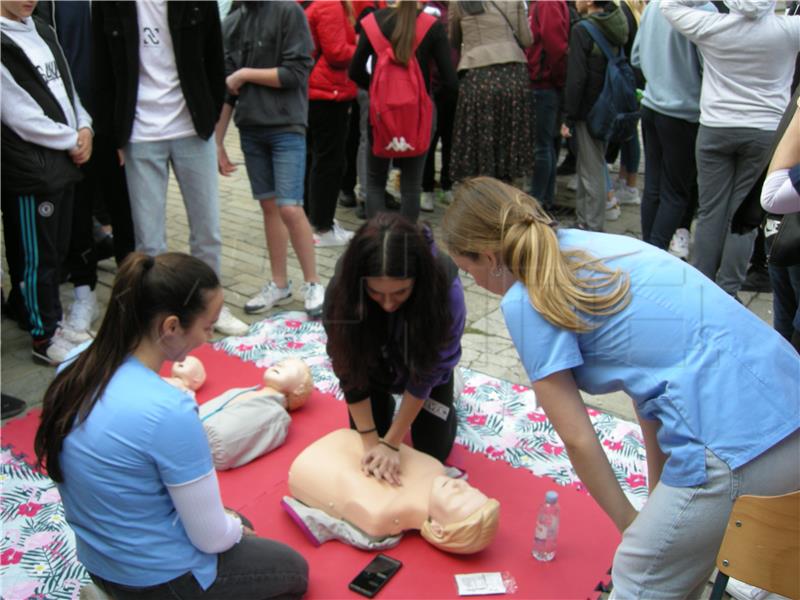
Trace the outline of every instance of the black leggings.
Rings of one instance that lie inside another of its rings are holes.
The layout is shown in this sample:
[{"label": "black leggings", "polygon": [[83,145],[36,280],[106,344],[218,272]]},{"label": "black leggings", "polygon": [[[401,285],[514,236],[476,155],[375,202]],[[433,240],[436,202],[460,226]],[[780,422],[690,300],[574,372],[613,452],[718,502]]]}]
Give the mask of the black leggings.
[{"label": "black leggings", "polygon": [[[430,398],[447,407],[449,411],[445,420],[427,410],[424,406],[411,425],[411,435],[414,448],[444,462],[452,450],[457,430],[457,421],[453,395],[454,391],[454,381],[452,371],[449,380],[431,390]],[[388,431],[392,423],[395,410],[395,402],[391,393],[386,389],[371,388],[369,396],[374,420],[379,437],[383,437]],[[352,419],[350,418],[350,427],[356,429]]]}]

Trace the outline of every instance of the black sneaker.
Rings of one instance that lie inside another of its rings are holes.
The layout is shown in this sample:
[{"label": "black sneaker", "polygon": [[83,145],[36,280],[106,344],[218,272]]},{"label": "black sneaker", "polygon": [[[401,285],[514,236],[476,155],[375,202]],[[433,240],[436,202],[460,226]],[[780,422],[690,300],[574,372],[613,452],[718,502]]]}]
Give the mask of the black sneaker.
[{"label": "black sneaker", "polygon": [[14,417],[22,413],[27,407],[27,402],[4,393],[0,395],[2,400],[1,411],[2,420],[3,419]]},{"label": "black sneaker", "polygon": [[757,268],[751,268],[748,272],[746,278],[741,287],[741,291],[764,293],[772,293],[772,287],[768,272],[765,270]]},{"label": "black sneaker", "polygon": [[576,173],[576,162],[574,158],[567,157],[563,160],[561,164],[557,167],[556,172],[557,175],[571,175]]},{"label": "black sneaker", "polygon": [[366,208],[365,201],[358,204],[355,210],[355,215],[358,219],[363,220],[367,220]]},{"label": "black sneaker", "polygon": [[344,192],[340,192],[338,198],[338,202],[341,207],[350,208],[356,206],[356,199],[354,194]]},{"label": "black sneaker", "polygon": [[401,202],[395,198],[396,197],[387,191],[385,193],[385,205],[388,210],[396,211],[401,209]]}]

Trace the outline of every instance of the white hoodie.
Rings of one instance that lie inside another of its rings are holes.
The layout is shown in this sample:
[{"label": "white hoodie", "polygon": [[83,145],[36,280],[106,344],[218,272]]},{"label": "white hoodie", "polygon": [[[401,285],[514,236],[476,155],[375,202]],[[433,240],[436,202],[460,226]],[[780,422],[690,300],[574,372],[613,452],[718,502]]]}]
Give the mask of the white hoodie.
[{"label": "white hoodie", "polygon": [[659,4],[663,14],[671,24],[697,46],[704,58],[704,67],[700,105],[700,124],[710,127],[752,128],[769,131],[776,130],[790,97],[789,87],[793,76],[796,55],[800,50],[800,18],[775,15],[774,0],[724,0],[732,12],[728,14],[712,13],[692,8],[692,0],[660,0]]},{"label": "white hoodie", "polygon": [[59,150],[69,150],[77,146],[77,129],[91,127],[92,119],[83,107],[73,86],[75,109],[71,104],[65,87],[67,80],[62,77],[49,46],[39,35],[31,17],[18,21],[0,17],[0,29],[18,45],[44,78],[50,90],[58,101],[68,121],[66,125],[53,120],[46,115],[40,106],[29,93],[19,86],[5,66],[0,67],[2,75],[2,88],[0,88],[0,119],[24,140],[43,146]]}]

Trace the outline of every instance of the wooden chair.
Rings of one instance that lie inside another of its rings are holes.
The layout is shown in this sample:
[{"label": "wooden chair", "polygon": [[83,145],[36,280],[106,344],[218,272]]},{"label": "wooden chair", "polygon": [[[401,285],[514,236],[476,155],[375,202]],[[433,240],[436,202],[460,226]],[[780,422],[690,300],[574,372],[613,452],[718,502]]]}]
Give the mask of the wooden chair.
[{"label": "wooden chair", "polygon": [[735,501],[716,561],[719,571],[709,600],[720,600],[730,576],[756,587],[794,599],[800,599],[800,491],[778,496],[741,496]]}]

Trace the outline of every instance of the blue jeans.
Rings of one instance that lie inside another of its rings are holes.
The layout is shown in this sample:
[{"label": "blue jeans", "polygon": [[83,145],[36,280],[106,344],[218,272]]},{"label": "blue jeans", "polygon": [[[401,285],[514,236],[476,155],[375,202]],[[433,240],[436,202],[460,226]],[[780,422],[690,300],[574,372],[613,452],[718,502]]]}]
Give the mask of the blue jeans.
[{"label": "blue jeans", "polygon": [[774,329],[790,342],[794,331],[800,331],[800,264],[789,267],[779,267],[771,264],[768,265],[770,280],[773,290],[773,319]]},{"label": "blue jeans", "polygon": [[531,188],[531,193],[540,203],[546,209],[552,208],[554,200],[557,158],[554,140],[556,136],[559,99],[557,91],[553,89],[534,89],[532,92],[534,101],[535,121],[534,156],[535,160]]},{"label": "blue jeans", "polygon": [[192,255],[202,260],[219,274],[220,270],[221,248],[216,147],[213,137],[205,141],[196,135],[186,138],[148,142],[130,142],[124,147],[126,176],[135,236],[136,250],[153,256],[167,252],[166,229],[166,201],[170,164],[174,170],[186,210],[190,232],[189,244]]},{"label": "blue jeans", "polygon": [[240,145],[245,159],[245,163],[253,197],[258,200],[275,198],[277,206],[302,206],[303,200],[306,152],[306,140],[304,135],[296,132],[272,132],[270,128],[252,127],[242,127],[240,131]]}]

